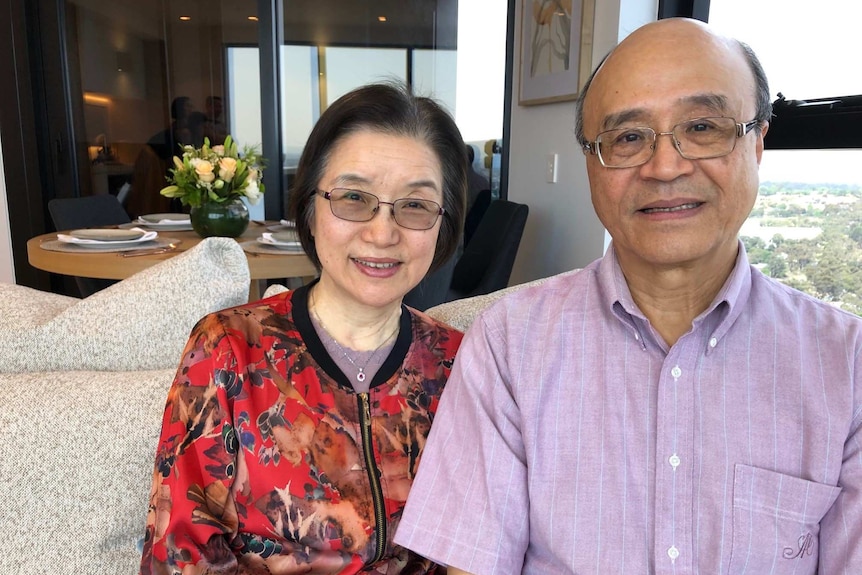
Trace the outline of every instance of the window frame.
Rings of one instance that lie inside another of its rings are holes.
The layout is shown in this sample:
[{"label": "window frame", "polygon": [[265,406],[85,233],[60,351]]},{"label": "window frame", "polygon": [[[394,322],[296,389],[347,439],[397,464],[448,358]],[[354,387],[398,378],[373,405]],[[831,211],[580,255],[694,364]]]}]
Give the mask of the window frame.
[{"label": "window frame", "polygon": [[[826,97],[814,99],[792,99],[804,96],[792,94],[789,100],[778,90],[776,99],[773,103],[773,115],[764,143],[765,149],[810,149],[849,149],[862,148],[862,94],[857,95]],[[710,0],[659,0],[658,19],[677,17],[688,17],[708,22]]]}]

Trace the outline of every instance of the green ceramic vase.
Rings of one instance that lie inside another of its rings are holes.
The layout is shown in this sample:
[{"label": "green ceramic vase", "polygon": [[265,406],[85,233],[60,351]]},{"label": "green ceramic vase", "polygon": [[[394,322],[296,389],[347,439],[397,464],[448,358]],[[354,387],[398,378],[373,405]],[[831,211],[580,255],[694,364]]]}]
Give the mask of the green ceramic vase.
[{"label": "green ceramic vase", "polygon": [[235,238],[243,234],[249,225],[249,212],[244,203],[239,199],[223,202],[225,203],[209,202],[205,203],[198,207],[191,208],[190,213],[191,224],[196,233],[204,238],[214,236],[228,237]]}]

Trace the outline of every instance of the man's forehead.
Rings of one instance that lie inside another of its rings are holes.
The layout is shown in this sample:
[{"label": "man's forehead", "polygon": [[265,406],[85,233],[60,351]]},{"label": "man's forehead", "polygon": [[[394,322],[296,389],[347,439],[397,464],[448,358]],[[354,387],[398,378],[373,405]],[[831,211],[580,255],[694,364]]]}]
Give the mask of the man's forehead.
[{"label": "man's forehead", "polygon": [[734,115],[754,95],[754,79],[741,52],[734,47],[713,42],[708,37],[705,42],[707,49],[699,52],[693,45],[691,55],[681,52],[679,46],[669,47],[666,42],[650,50],[631,50],[632,45],[622,46],[609,56],[595,75],[584,101],[584,121],[593,126],[611,126],[615,123],[655,115],[668,115],[702,111],[702,115]]}]

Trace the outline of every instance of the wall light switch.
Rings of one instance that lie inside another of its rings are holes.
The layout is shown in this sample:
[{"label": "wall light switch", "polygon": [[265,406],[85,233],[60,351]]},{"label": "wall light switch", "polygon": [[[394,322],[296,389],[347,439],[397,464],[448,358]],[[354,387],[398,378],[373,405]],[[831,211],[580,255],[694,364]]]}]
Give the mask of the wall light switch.
[{"label": "wall light switch", "polygon": [[558,176],[557,175],[558,158],[558,154],[548,154],[546,158],[546,179],[547,183],[557,183]]}]

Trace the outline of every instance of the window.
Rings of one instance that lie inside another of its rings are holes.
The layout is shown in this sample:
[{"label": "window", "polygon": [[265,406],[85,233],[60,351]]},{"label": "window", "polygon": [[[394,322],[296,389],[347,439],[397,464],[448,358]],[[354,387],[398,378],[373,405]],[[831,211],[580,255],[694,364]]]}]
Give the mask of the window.
[{"label": "window", "polygon": [[862,17],[862,5],[841,0],[822,0],[804,10],[781,1],[713,0],[709,4],[709,21],[712,27],[748,43],[760,57],[775,97],[780,93],[784,99],[776,103],[776,116],[767,137],[760,173],[760,195],[752,213],[740,232],[752,263],[776,279],[856,314],[862,314],[862,170],[858,169],[862,161],[862,111],[862,96],[848,96],[862,93],[862,78],[851,64],[857,52],[858,23]]}]

